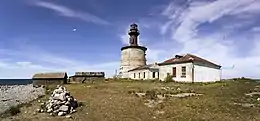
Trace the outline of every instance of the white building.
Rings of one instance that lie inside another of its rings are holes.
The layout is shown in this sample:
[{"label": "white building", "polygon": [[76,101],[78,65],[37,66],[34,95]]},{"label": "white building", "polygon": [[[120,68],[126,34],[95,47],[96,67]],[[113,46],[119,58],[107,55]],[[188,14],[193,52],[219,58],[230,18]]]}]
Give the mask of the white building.
[{"label": "white building", "polygon": [[129,78],[134,79],[141,79],[145,80],[150,79],[159,79],[159,67],[157,63],[153,64],[152,64],[138,67],[134,69],[128,71],[128,74]]},{"label": "white building", "polygon": [[159,63],[159,73],[160,71],[159,78],[160,80],[164,80],[167,76],[167,74],[169,74],[173,76],[173,80],[181,82],[209,82],[220,81],[221,77],[221,66],[213,63],[209,61],[194,55],[190,54],[186,54],[182,56],[181,55],[177,55],[173,58],[167,60],[161,63]]},{"label": "white building", "polygon": [[121,48],[121,64],[119,73],[118,77],[123,78],[127,78],[144,80],[151,79],[158,79],[164,81],[168,74],[173,76],[173,80],[183,82],[210,82],[219,81],[221,78],[221,66],[213,63],[207,60],[201,58],[197,56],[190,54],[181,55],[177,55],[173,58],[167,60],[161,63],[157,63],[148,65],[146,63],[146,52],[147,48],[142,46],[138,46],[138,35],[140,34],[136,24],[130,25],[130,30],[128,34],[130,35],[130,45]]}]

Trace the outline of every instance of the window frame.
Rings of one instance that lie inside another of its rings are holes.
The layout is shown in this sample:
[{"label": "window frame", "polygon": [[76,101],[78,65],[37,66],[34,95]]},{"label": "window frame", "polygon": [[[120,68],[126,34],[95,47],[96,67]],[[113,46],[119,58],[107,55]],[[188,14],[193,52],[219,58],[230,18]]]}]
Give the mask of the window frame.
[{"label": "window frame", "polygon": [[182,66],[181,69],[181,78],[186,78],[187,69],[186,66]]}]

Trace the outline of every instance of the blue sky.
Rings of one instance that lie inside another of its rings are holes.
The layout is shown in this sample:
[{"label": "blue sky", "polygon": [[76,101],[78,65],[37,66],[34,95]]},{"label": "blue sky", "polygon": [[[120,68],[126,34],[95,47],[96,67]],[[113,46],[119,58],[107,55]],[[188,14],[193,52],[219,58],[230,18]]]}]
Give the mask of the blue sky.
[{"label": "blue sky", "polygon": [[254,0],[157,0],[142,1],[134,0],[129,1],[117,0],[78,0],[76,1],[68,0],[0,0],[0,78],[30,78],[34,73],[51,71],[67,71],[70,75],[77,71],[105,71],[108,77],[114,74],[115,70],[119,68],[120,62],[120,48],[128,43],[128,38],[127,31],[131,23],[136,22],[139,26],[141,34],[139,38],[139,43],[148,48],[147,55],[148,63],[160,62],[172,57],[176,54],[182,54],[189,53],[194,54],[214,62],[223,66],[222,74],[224,78],[237,77],[245,77],[260,78],[260,39],[260,1]]}]

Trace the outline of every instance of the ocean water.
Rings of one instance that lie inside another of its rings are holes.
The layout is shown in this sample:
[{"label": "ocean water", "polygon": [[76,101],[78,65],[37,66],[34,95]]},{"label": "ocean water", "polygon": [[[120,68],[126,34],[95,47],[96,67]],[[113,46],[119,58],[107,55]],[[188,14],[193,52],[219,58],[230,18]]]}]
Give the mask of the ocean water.
[{"label": "ocean water", "polygon": [[0,79],[0,85],[22,85],[31,84],[32,83],[32,79]]}]

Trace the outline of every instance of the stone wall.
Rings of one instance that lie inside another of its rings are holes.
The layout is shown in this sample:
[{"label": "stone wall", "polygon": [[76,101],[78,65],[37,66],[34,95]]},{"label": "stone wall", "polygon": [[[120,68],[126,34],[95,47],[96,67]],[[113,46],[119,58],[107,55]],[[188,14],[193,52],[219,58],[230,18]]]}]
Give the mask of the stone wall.
[{"label": "stone wall", "polygon": [[35,79],[34,78],[33,83],[34,86],[39,85],[57,85],[66,84],[67,83],[67,79]]},{"label": "stone wall", "polygon": [[103,80],[106,78],[102,77],[91,77],[77,76],[73,76],[71,77],[70,78],[70,82],[73,83],[91,83],[95,81]]},{"label": "stone wall", "polygon": [[126,48],[128,49],[123,49],[121,52],[121,64],[119,73],[120,71],[122,75],[122,78],[128,78],[127,73],[127,71],[133,69],[137,67],[146,65],[146,62],[145,51],[140,48]]}]

